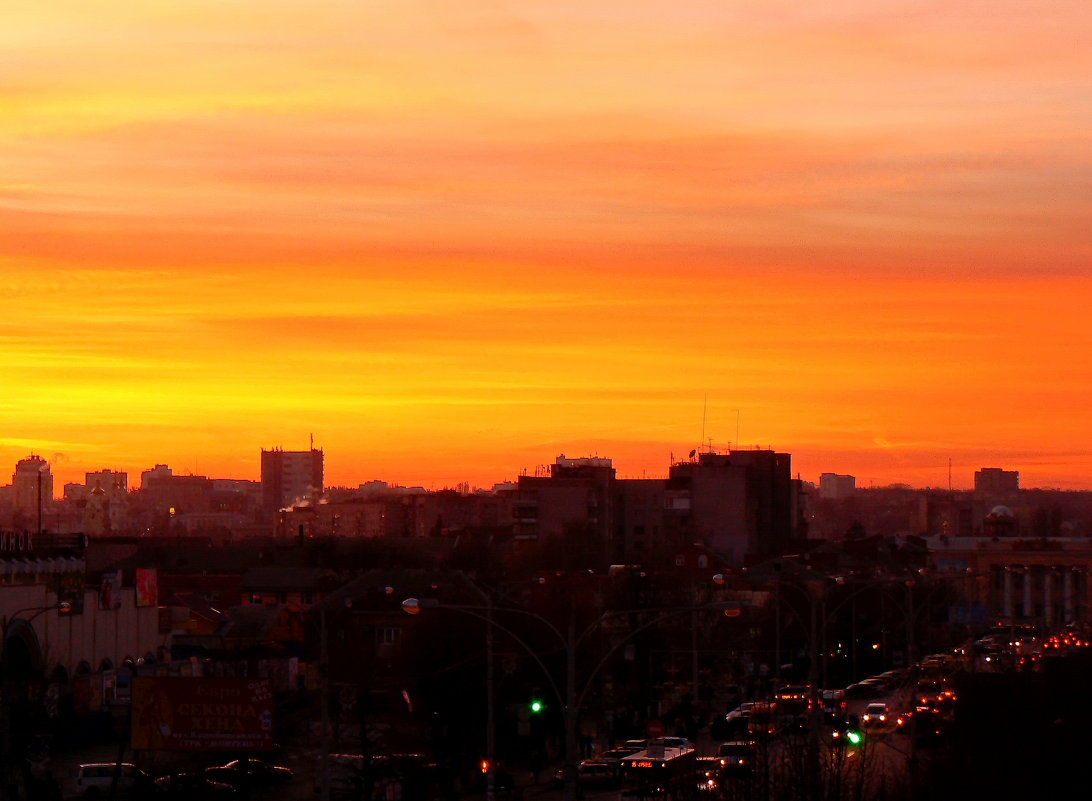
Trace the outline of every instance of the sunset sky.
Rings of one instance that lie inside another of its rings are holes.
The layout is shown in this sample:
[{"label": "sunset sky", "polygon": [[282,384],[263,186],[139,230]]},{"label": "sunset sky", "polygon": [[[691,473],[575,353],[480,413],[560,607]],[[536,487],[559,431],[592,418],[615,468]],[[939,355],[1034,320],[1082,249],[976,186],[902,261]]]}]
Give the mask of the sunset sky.
[{"label": "sunset sky", "polygon": [[763,446],[793,453],[794,474],[853,473],[860,487],[898,482],[937,486],[968,487],[980,466],[1020,470],[1022,485],[1092,489],[1092,9],[1087,0],[448,0],[59,0],[3,4],[0,45],[0,483],[32,451],[51,461],[58,486],[102,467],[138,472],[163,462],[179,473],[258,479],[260,448],[325,448],[328,485],[355,485],[371,479],[435,487],[503,481],[563,454],[612,456],[620,476],[656,476],[695,447]]}]

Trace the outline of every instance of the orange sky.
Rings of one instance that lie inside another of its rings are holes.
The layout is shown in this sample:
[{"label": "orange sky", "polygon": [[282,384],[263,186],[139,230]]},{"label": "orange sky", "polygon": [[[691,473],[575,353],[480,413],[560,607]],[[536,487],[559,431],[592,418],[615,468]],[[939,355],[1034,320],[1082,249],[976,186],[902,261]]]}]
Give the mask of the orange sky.
[{"label": "orange sky", "polygon": [[208,475],[257,479],[260,447],[306,448],[310,432],[327,454],[327,483],[353,485],[374,478],[435,487],[506,480],[559,454],[612,456],[621,476],[659,475],[705,437],[722,448],[738,440],[789,451],[804,479],[834,470],[873,484],[947,485],[968,486],[980,466],[1020,470],[1023,486],[1092,487],[1090,302],[1092,298],[1092,8],[1086,0],[829,0],[815,5],[786,0],[370,0],[126,2],[120,0],[6,4],[0,46],[0,471],[33,451],[52,461],[59,484],[105,466],[137,473],[157,462]]}]

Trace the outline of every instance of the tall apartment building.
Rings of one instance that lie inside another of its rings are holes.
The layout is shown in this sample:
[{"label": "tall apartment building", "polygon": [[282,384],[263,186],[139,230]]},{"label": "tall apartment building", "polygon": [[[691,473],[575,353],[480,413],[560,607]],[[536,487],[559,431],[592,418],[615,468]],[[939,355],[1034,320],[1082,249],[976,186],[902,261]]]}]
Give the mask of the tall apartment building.
[{"label": "tall apartment building", "polygon": [[1019,471],[1007,471],[1000,468],[982,468],[974,473],[974,484],[975,492],[991,496],[1002,496],[1018,492],[1019,488]]},{"label": "tall apartment building", "polygon": [[573,531],[582,531],[602,545],[604,555],[612,561],[640,561],[663,549],[675,549],[697,542],[735,565],[742,565],[747,557],[779,554],[797,533],[799,496],[790,473],[791,455],[767,450],[699,454],[696,459],[671,465],[668,479],[617,479],[610,459],[595,458],[572,459],[559,457],[547,477],[520,476],[515,503],[515,535],[548,540]]},{"label": "tall apartment building", "polygon": [[609,548],[613,533],[613,515],[612,490],[616,479],[611,459],[596,457],[568,458],[561,454],[550,468],[550,476],[519,476],[516,496],[515,535],[542,539],[555,538],[577,526],[595,537],[605,548]]},{"label": "tall apartment building", "polygon": [[748,556],[767,556],[780,553],[795,534],[796,506],[791,468],[791,455],[770,450],[739,450],[727,454],[701,453],[694,461],[681,462],[671,466],[668,485],[676,493],[682,493],[674,502],[688,505],[687,525],[691,536],[732,564],[741,565]]},{"label": "tall apartment building", "polygon": [[819,487],[819,497],[822,499],[837,500],[852,497],[855,492],[855,477],[851,475],[843,475],[831,473],[821,473]]},{"label": "tall apartment building", "polygon": [[279,510],[293,505],[296,501],[313,498],[323,493],[324,457],[322,449],[312,449],[308,451],[288,451],[277,448],[261,451],[262,509],[268,517],[275,517]]},{"label": "tall apartment building", "polygon": [[31,516],[36,515],[42,504],[47,504],[53,500],[53,479],[49,463],[36,454],[17,462],[13,478],[13,504],[16,511]]}]

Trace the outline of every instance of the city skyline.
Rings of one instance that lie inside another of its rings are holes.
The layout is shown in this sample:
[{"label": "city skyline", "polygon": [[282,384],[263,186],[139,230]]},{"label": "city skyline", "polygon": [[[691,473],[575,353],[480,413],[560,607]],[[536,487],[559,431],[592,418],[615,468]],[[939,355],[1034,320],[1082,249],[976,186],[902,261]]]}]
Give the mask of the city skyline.
[{"label": "city skyline", "polygon": [[527,0],[265,3],[89,4],[65,1],[6,10],[0,121],[0,465],[40,453],[61,479],[110,466],[136,473],[159,462],[213,476],[257,478],[260,447],[325,447],[330,485],[374,478],[436,487],[504,480],[562,454],[610,456],[625,476],[658,475],[691,448],[768,446],[793,453],[793,474],[846,473],[876,485],[948,486],[966,487],[984,465],[1019,469],[1023,485],[1092,490],[1092,447],[1086,409],[1092,397],[1092,334],[1087,323],[1092,117],[1092,12],[1083,1],[949,3],[920,0],[840,0],[813,8],[784,0],[531,3]]},{"label": "city skyline", "polygon": [[[608,454],[557,454],[521,468],[514,474],[506,476],[480,476],[447,483],[416,479],[412,476],[351,476],[340,481],[323,480],[325,489],[353,488],[377,481],[397,487],[420,487],[431,491],[464,487],[487,490],[496,485],[516,481],[520,476],[549,475],[552,464],[565,459],[572,461],[609,460],[619,479],[666,479],[671,465],[693,461],[701,453],[730,453],[733,449],[707,446],[704,451],[700,447],[686,452],[671,452],[659,471],[634,473],[628,471]],[[261,469],[254,475],[221,475],[208,471],[199,471],[197,463],[192,470],[181,464],[170,464],[162,460],[144,465],[100,465],[77,470],[65,458],[59,467],[40,454],[28,453],[20,461],[42,460],[50,476],[55,498],[60,498],[65,484],[89,485],[106,474],[127,476],[128,489],[140,489],[143,473],[154,474],[164,467],[177,476],[202,476],[211,479],[261,482]],[[951,487],[954,491],[968,491],[975,488],[977,471],[1003,473],[1022,490],[1048,489],[1054,490],[1067,488],[1026,484],[1018,466],[1000,467],[982,465],[969,470],[969,480],[953,467]],[[905,485],[915,489],[945,489],[948,483],[913,485],[902,482],[881,483],[852,473],[839,473],[823,470],[812,475],[806,475],[797,470],[794,460],[790,476],[818,486],[822,475],[855,480],[856,489],[883,488]],[[260,450],[262,457],[280,452],[300,456],[309,453],[304,449],[275,447]],[[320,453],[320,471],[329,476],[329,452],[315,444],[313,449]],[[735,450],[782,450],[761,446],[751,446]],[[783,451],[793,458],[791,451]]]}]

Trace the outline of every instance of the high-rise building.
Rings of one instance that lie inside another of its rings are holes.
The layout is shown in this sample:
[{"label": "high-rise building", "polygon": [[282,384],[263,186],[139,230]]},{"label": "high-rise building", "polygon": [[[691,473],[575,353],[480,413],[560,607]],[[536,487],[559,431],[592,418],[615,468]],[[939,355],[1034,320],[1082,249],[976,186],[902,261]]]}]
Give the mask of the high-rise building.
[{"label": "high-rise building", "polygon": [[550,467],[549,476],[519,476],[516,504],[516,535],[545,539],[556,538],[566,533],[581,530],[594,539],[604,548],[608,548],[613,530],[613,513],[611,491],[616,478],[611,459],[598,457],[568,458],[561,454]]},{"label": "high-rise building", "polygon": [[852,497],[855,492],[855,477],[851,475],[843,475],[831,473],[824,473],[820,475],[819,492],[819,498],[824,499],[837,500]]},{"label": "high-rise building", "polygon": [[292,506],[298,501],[314,499],[324,491],[324,455],[322,450],[313,448],[308,451],[288,451],[277,448],[261,451],[262,506],[265,513],[273,518],[279,510]]},{"label": "high-rise building", "polygon": [[13,477],[14,509],[25,514],[36,514],[43,504],[49,503],[53,498],[53,479],[49,463],[36,454],[17,462]]},{"label": "high-rise building", "polygon": [[982,468],[974,473],[974,484],[975,492],[991,496],[1002,496],[1019,491],[1019,471],[1007,471],[1000,468]]},{"label": "high-rise building", "polygon": [[778,555],[797,533],[793,481],[791,475],[791,455],[770,450],[738,450],[727,454],[700,453],[695,460],[677,463],[671,466],[668,487],[682,496],[674,501],[687,503],[689,532],[692,537],[734,565],[743,564],[745,557]]}]

